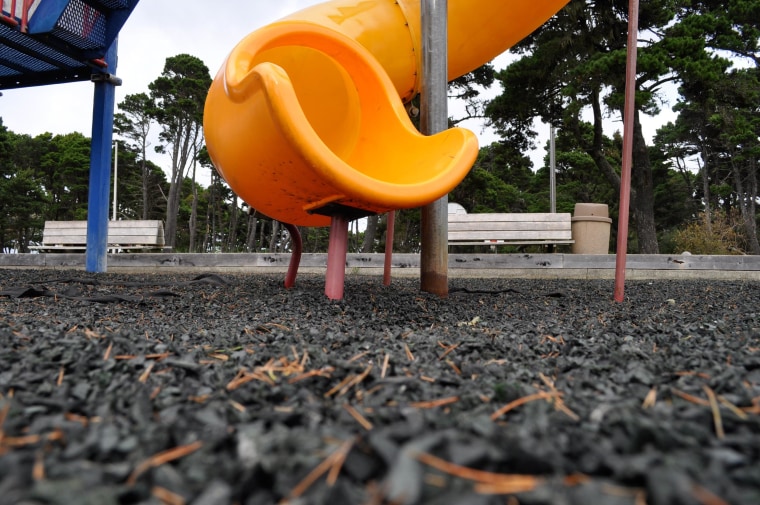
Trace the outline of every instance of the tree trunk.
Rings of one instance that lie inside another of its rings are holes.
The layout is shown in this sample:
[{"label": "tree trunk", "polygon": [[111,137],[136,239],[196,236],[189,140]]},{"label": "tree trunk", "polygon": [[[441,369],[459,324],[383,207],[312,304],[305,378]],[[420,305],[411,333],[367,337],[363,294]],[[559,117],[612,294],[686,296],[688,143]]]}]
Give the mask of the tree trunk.
[{"label": "tree trunk", "polygon": [[746,238],[751,254],[756,255],[760,253],[760,246],[758,243],[755,218],[755,200],[757,191],[756,186],[756,179],[753,172],[752,177],[755,181],[754,188],[751,180],[750,183],[750,189],[755,189],[748,194],[745,189],[741,174],[740,168],[737,162],[732,161],[731,164],[734,180],[735,188],[737,194],[739,207]]},{"label": "tree trunk", "polygon": [[176,243],[177,223],[179,200],[182,176],[184,175],[178,167],[173,167],[167,203],[165,230],[165,238],[166,246],[170,248],[174,248]]},{"label": "tree trunk", "polygon": [[247,252],[253,252],[257,251],[256,244],[256,237],[257,221],[256,213],[253,209],[249,209],[248,227],[247,231],[246,244],[246,248]]},{"label": "tree trunk", "polygon": [[142,176],[142,220],[148,220],[149,204],[149,184],[150,174],[146,158],[146,143],[143,139],[142,150],[141,170]]},{"label": "tree trunk", "polygon": [[632,186],[637,189],[631,199],[632,212],[637,231],[638,238],[639,254],[658,254],[659,250],[654,215],[654,187],[650,157],[640,122],[640,113],[636,109],[634,117],[632,180]]},{"label": "tree trunk", "polygon": [[364,238],[361,251],[364,253],[369,253],[374,252],[375,247],[375,243],[379,219],[379,215],[372,215],[367,218],[367,226],[364,233]]},{"label": "tree trunk", "polygon": [[711,199],[708,168],[709,168],[707,151],[703,145],[702,147],[702,156],[703,160],[702,177],[702,182],[704,197],[704,216],[705,226],[708,233],[712,235],[712,216]]},{"label": "tree trunk", "polygon": [[207,204],[205,220],[206,224],[202,249],[203,253],[210,251],[212,240],[212,230],[214,214],[214,208],[213,206],[215,190],[215,180],[214,173],[212,170],[211,179],[211,184],[208,191]]},{"label": "tree trunk", "polygon": [[262,221],[262,225],[259,229],[259,238],[258,242],[259,246],[258,245],[259,249],[263,249],[263,245],[265,244],[265,233],[266,221]]},{"label": "tree trunk", "polygon": [[197,209],[198,195],[196,183],[196,157],[194,154],[192,168],[192,191],[193,195],[190,219],[189,222],[189,252],[196,252],[197,221]]},{"label": "tree trunk", "polygon": [[[657,240],[654,216],[654,190],[652,176],[651,164],[646,143],[639,119],[639,111],[635,110],[634,118],[633,147],[632,158],[630,198],[630,212],[638,235],[638,252],[644,254],[657,254],[659,250]],[[620,174],[611,166],[604,152],[603,143],[603,115],[598,90],[593,96],[591,103],[594,119],[594,137],[589,153],[597,166],[608,181],[619,194],[621,186]]]},{"label": "tree trunk", "polygon": [[749,174],[749,182],[750,188],[748,198],[748,220],[746,224],[748,227],[747,232],[751,255],[760,255],[760,242],[758,241],[756,219],[758,188],[757,173],[756,159],[753,158],[749,160],[750,167]]},{"label": "tree trunk", "polygon": [[279,235],[279,222],[273,219],[272,222],[272,228],[269,247],[269,252],[273,253],[277,252],[277,239]]},{"label": "tree trunk", "polygon": [[238,199],[237,195],[233,193],[233,198],[231,207],[230,212],[230,219],[228,229],[226,248],[227,252],[233,251],[237,242],[237,231],[238,215],[239,211],[238,206]]}]

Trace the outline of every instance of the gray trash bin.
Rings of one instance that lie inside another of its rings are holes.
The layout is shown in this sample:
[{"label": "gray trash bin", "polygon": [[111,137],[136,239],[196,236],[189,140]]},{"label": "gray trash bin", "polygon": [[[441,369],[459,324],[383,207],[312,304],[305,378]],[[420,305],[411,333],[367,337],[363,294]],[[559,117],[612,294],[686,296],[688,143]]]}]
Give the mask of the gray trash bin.
[{"label": "gray trash bin", "polygon": [[575,254],[609,254],[609,249],[610,232],[612,220],[608,216],[608,205],[591,203],[576,203],[571,221],[572,237],[574,241],[571,251]]}]

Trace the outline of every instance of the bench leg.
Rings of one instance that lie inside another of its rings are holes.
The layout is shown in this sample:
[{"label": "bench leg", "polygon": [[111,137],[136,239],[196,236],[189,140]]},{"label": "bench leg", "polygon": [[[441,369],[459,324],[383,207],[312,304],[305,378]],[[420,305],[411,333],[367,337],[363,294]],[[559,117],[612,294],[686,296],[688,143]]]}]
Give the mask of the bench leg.
[{"label": "bench leg", "polygon": [[339,215],[332,215],[331,222],[327,259],[327,265],[325,287],[325,293],[329,299],[338,300],[343,298],[348,238],[348,229],[349,221],[345,216]]}]

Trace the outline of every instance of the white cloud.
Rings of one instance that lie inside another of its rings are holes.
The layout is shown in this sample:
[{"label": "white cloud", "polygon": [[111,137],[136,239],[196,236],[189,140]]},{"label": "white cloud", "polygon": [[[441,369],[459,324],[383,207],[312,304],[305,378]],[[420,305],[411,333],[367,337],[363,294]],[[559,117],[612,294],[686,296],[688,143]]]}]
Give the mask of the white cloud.
[{"label": "white cloud", "polygon": [[[136,7],[120,34],[116,75],[123,80],[123,85],[116,89],[116,103],[122,101],[126,95],[148,91],[148,85],[160,75],[168,57],[184,53],[199,57],[204,61],[213,77],[233,47],[247,34],[290,13],[320,2],[320,0],[291,0],[278,2],[241,0],[223,0],[213,3],[201,0],[142,0]],[[5,126],[15,133],[35,136],[43,133],[64,134],[77,131],[91,137],[92,131],[93,85],[88,82],[4,90],[0,99],[0,115]],[[162,159],[157,155],[151,155],[156,163]]]},{"label": "white cloud", "polygon": [[[201,0],[143,0],[137,6],[120,34],[117,75],[123,79],[123,85],[117,89],[117,103],[128,94],[147,92],[147,85],[159,76],[168,57],[183,53],[199,57],[205,62],[213,76],[221,65],[225,57],[246,34],[293,11],[318,3],[320,0],[292,0],[281,2],[238,0],[224,0],[213,3]],[[0,116],[7,127],[14,132],[35,135],[48,132],[60,134],[78,131],[86,135],[91,135],[93,87],[89,82],[6,90],[0,98]]]}]

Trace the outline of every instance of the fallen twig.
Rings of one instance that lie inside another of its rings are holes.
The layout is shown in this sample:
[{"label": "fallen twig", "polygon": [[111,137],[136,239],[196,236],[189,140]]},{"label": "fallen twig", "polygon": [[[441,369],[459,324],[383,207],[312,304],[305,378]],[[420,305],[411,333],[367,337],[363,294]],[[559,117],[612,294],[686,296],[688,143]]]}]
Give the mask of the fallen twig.
[{"label": "fallen twig", "polygon": [[319,369],[311,370],[298,375],[288,380],[288,384],[293,384],[300,381],[313,377],[319,377],[330,378],[334,368],[329,366]]},{"label": "fallen twig", "polygon": [[111,341],[108,346],[104,354],[103,359],[105,361],[107,361],[109,359],[111,352],[113,348],[113,341]]},{"label": "fallen twig", "polygon": [[535,400],[556,398],[562,395],[558,392],[540,392],[519,398],[511,402],[499,409],[491,415],[491,420],[495,420],[507,413],[515,408]]},{"label": "fallen twig", "polygon": [[404,343],[404,349],[407,357],[410,362],[411,362],[415,361],[415,357],[412,353],[407,343]]},{"label": "fallen twig", "polygon": [[141,463],[137,465],[126,481],[129,486],[134,485],[139,477],[148,470],[191,454],[201,448],[203,444],[200,440],[190,444],[173,448],[156,454],[150,457]]},{"label": "fallen twig", "polygon": [[365,430],[370,431],[373,429],[373,424],[369,421],[355,408],[349,404],[344,404],[344,409],[362,426]]},{"label": "fallen twig", "polygon": [[438,344],[441,347],[445,349],[445,350],[438,358],[439,361],[443,360],[446,356],[458,348],[461,344],[462,343],[458,343],[453,345],[448,345],[444,343],[439,341]]},{"label": "fallen twig", "polygon": [[295,486],[288,496],[291,500],[299,497],[318,479],[329,471],[328,485],[332,486],[336,480],[345,459],[353,445],[353,440],[348,440],[342,444],[332,453],[326,458]]},{"label": "fallen twig", "polygon": [[385,378],[389,363],[390,357],[389,353],[386,353],[380,375],[381,379]]},{"label": "fallen twig", "polygon": [[452,397],[442,398],[437,400],[414,402],[410,403],[410,406],[421,409],[429,409],[447,405],[458,402],[460,397],[454,396]]},{"label": "fallen twig", "polygon": [[419,453],[416,458],[421,462],[444,473],[476,483],[475,491],[481,494],[506,494],[533,491],[543,479],[531,475],[509,474],[501,474],[474,469],[452,463],[427,453]]},{"label": "fallen twig", "polygon": [[155,364],[155,361],[151,361],[144,371],[140,376],[138,380],[141,383],[146,383]]},{"label": "fallen twig", "polygon": [[716,435],[720,439],[725,438],[725,433],[723,428],[722,419],[717,399],[715,394],[713,390],[708,386],[704,384],[703,389],[708,397],[710,407],[712,411],[713,419]]},{"label": "fallen twig", "polygon": [[745,420],[749,417],[745,412],[735,405],[727,400],[724,396],[717,396],[718,401],[735,414],[738,418]]},{"label": "fallen twig", "polygon": [[657,392],[656,387],[652,387],[646,396],[642,404],[642,408],[646,409],[654,407],[656,404],[657,396]]},{"label": "fallen twig", "polygon": [[182,496],[171,491],[165,488],[158,486],[154,486],[151,490],[151,494],[165,505],[185,505],[186,501]]},{"label": "fallen twig", "polygon": [[705,406],[710,406],[709,401],[686,393],[674,388],[671,388],[671,392],[677,396],[678,396],[685,400],[698,405]]},{"label": "fallen twig", "polygon": [[579,421],[580,417],[567,407],[561,397],[562,396],[556,388],[553,381],[547,377],[542,373],[540,373],[539,376],[544,383],[549,387],[552,393],[559,393],[554,402],[556,410],[559,410],[575,421]]},{"label": "fallen twig", "polygon": [[353,387],[359,384],[368,376],[374,366],[370,363],[362,373],[358,375],[351,374],[344,378],[340,383],[324,394],[325,399],[334,395],[341,396],[345,394]]},{"label": "fallen twig", "polygon": [[704,487],[697,484],[693,484],[692,489],[692,493],[695,499],[702,505],[728,505],[728,502],[719,497]]}]

